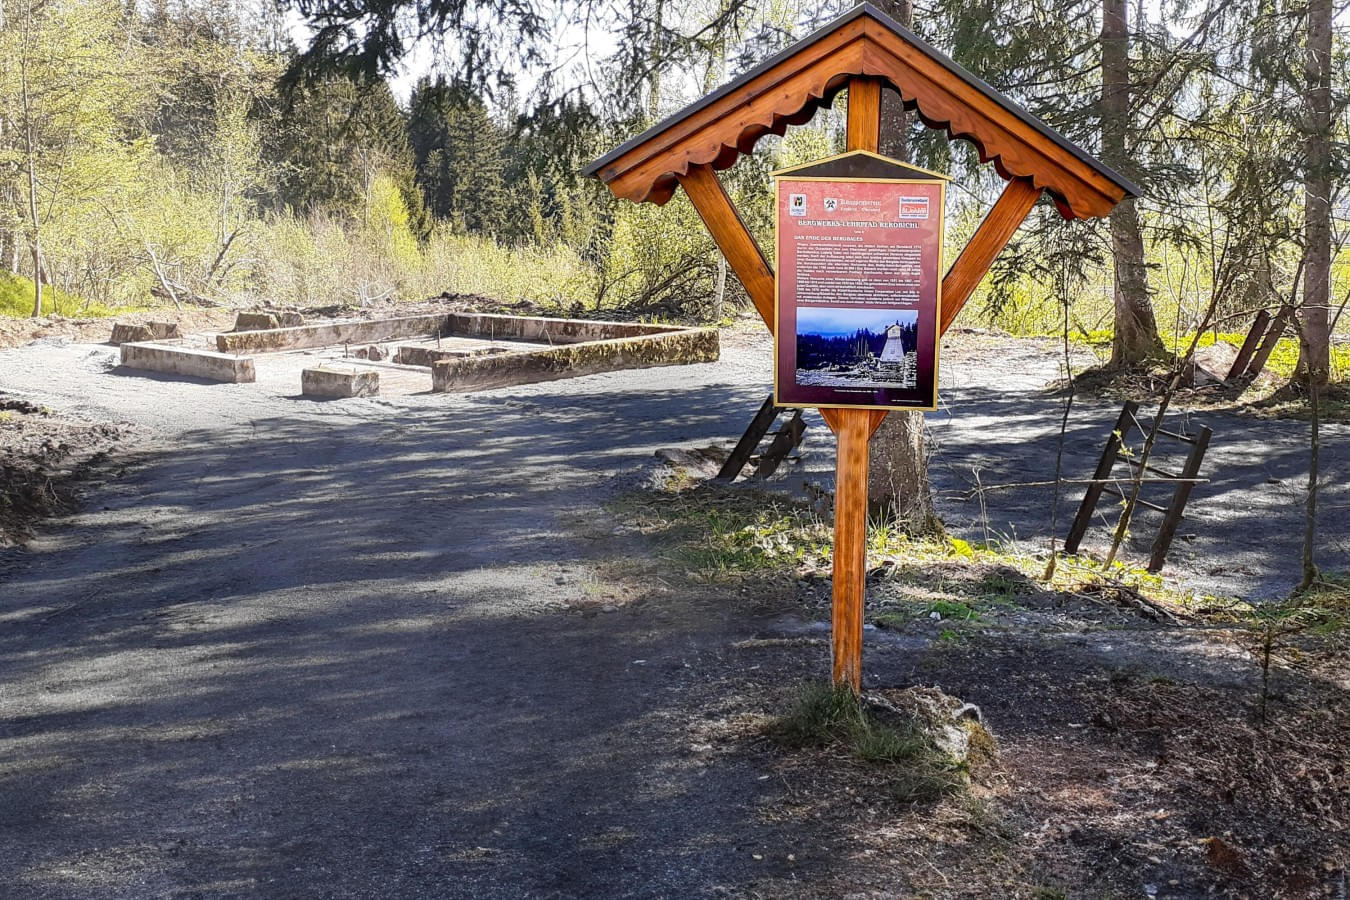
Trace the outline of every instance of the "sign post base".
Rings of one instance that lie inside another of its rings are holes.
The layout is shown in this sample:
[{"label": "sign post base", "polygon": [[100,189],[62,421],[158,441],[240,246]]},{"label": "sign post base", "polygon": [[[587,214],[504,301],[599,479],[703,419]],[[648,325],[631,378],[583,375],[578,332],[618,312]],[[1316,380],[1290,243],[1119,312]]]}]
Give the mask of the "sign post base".
[{"label": "sign post base", "polygon": [[848,684],[856,694],[861,689],[861,661],[865,588],[865,560],[867,505],[868,443],[874,427],[872,410],[839,408],[829,411],[837,442],[832,600],[832,633],[833,679],[836,684]]}]

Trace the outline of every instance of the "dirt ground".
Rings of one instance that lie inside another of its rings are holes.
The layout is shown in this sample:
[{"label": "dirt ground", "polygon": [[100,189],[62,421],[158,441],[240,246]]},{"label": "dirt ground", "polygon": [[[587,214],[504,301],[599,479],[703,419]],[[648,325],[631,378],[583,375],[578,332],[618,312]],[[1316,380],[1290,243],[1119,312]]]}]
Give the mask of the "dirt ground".
[{"label": "dirt ground", "polygon": [[98,466],[117,446],[127,429],[117,424],[99,423],[63,418],[42,406],[23,400],[9,399],[0,391],[0,547],[17,545],[31,536],[33,525],[46,517],[69,511],[75,507],[78,488],[83,479],[96,475]]},{"label": "dirt ground", "polygon": [[[1314,647],[1277,675],[1267,728],[1252,726],[1259,671],[1240,632],[1177,626],[1028,595],[1015,612],[951,641],[928,625],[867,631],[868,686],[929,683],[980,705],[1001,749],[1001,773],[963,799],[911,808],[869,791],[867,772],[844,762],[790,754],[766,741],[757,724],[790,701],[796,683],[827,672],[827,635],[816,595],[795,577],[694,581],[670,561],[671,536],[651,532],[613,503],[648,483],[660,448],[702,446],[736,437],[766,393],[770,347],[752,330],[727,332],[720,363],[604,375],[469,395],[424,394],[318,403],[271,385],[214,385],[116,372],[113,348],[49,337],[0,353],[2,399],[49,409],[58,420],[117,429],[119,451],[96,464],[75,512],[41,524],[25,547],[0,550],[0,884],[21,897],[780,897],[1059,897],[1344,896],[1347,866],[1347,681],[1342,659]],[[984,484],[1046,480],[1053,472],[1060,400],[1041,388],[1057,371],[1052,346],[969,335],[944,349],[946,408],[931,416],[940,509],[956,535],[993,531],[1029,545],[1048,537],[1050,496],[1035,488],[967,493],[976,468]],[[1303,424],[1216,416],[1213,482],[1197,495],[1168,578],[1196,590],[1256,597],[1286,594],[1295,577]],[[1326,429],[1322,564],[1348,569],[1344,425]],[[1090,471],[1115,410],[1084,402],[1072,419],[1065,471]],[[802,454],[771,486],[787,495],[829,478],[829,445],[817,420]]]}]

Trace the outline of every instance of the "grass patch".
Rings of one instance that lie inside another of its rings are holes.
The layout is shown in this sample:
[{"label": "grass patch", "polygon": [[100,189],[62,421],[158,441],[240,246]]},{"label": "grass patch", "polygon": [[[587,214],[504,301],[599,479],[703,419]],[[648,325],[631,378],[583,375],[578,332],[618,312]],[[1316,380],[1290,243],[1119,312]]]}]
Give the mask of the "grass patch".
[{"label": "grass patch", "polygon": [[[1293,376],[1299,356],[1299,341],[1293,337],[1284,337],[1277,342],[1266,362],[1265,371],[1279,378],[1287,379]],[[1108,353],[1113,341],[1113,331],[1108,328],[1088,331],[1074,331],[1069,335],[1072,343]],[[1331,344],[1331,370],[1333,381],[1350,377],[1350,344]],[[1246,333],[1229,333],[1206,331],[1200,335],[1196,345],[1198,350],[1224,341],[1236,348],[1241,346],[1246,338]],[[1175,333],[1161,332],[1160,337],[1164,346],[1170,351],[1183,355],[1195,337],[1194,332]],[[1036,334],[1036,337],[1061,338],[1061,333]]]},{"label": "grass patch", "polygon": [[[923,600],[875,610],[874,623],[893,629],[934,612],[956,622],[975,622],[996,608],[1005,610],[1037,591],[1088,592],[1104,586],[1120,586],[1180,612],[1196,614],[1231,608],[1233,602],[1181,590],[1142,568],[1117,561],[1108,569],[1089,557],[1059,557],[1049,580],[1045,579],[1046,557],[1013,542],[976,543],[949,537],[917,538],[873,521],[868,532],[868,567],[886,572],[881,577],[900,586],[912,585]],[[768,493],[704,483],[681,490],[631,493],[610,505],[613,512],[663,547],[662,555],[696,581],[715,582],[783,577],[829,577],[833,540],[832,525],[807,503]]]},{"label": "grass patch", "polygon": [[1275,610],[1274,615],[1283,622],[1304,628],[1312,634],[1323,636],[1330,636],[1350,632],[1350,573],[1322,573],[1318,580],[1305,590],[1294,595]]},{"label": "grass patch", "polygon": [[813,570],[827,566],[832,546],[832,530],[807,504],[767,494],[702,485],[685,490],[630,495],[619,500],[616,512],[634,522],[641,532],[657,538],[667,549],[663,555],[683,567],[695,580],[722,581],[750,575]]},{"label": "grass patch", "polygon": [[[48,284],[43,291],[43,315],[57,314],[72,317],[102,318],[115,316],[136,308],[130,307],[112,307],[90,302]],[[34,286],[31,279],[11,273],[0,273],[0,315],[19,318],[30,317],[33,309]]]},{"label": "grass patch", "polygon": [[[1307,388],[1302,385],[1287,382],[1266,394],[1257,397],[1247,404],[1247,408],[1265,416],[1276,418],[1294,418],[1308,420],[1311,416],[1311,408]],[[1322,421],[1330,423],[1350,423],[1350,382],[1343,381],[1325,386],[1319,391],[1319,414]]]},{"label": "grass patch", "polygon": [[939,750],[917,721],[903,725],[879,722],[849,687],[809,682],[801,688],[789,713],[773,722],[768,729],[770,736],[785,746],[796,749],[809,748],[832,749],[870,767],[869,778],[900,802],[930,802],[963,791],[965,784],[961,768]]},{"label": "grass patch", "polygon": [[929,613],[938,613],[943,620],[954,620],[971,622],[979,620],[979,613],[966,603],[958,601],[937,601],[929,606]]}]

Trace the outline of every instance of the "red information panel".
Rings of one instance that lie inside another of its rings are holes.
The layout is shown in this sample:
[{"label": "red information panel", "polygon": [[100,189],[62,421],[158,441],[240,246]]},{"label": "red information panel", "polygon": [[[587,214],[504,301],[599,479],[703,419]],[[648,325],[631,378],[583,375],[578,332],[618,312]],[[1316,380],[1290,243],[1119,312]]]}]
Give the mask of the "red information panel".
[{"label": "red information panel", "polygon": [[820,179],[781,177],[777,183],[777,286],[775,364],[775,400],[781,406],[934,409],[936,405],[943,217],[945,184],[941,181],[874,179]]}]

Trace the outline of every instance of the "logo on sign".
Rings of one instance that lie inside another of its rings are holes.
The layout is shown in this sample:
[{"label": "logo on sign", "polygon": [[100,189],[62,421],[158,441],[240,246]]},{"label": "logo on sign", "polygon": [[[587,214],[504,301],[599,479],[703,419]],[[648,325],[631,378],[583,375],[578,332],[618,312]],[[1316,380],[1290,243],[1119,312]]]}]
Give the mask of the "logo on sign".
[{"label": "logo on sign", "polygon": [[791,216],[802,216],[806,214],[806,194],[790,194],[789,199],[789,211]]},{"label": "logo on sign", "polygon": [[837,210],[839,203],[838,198],[825,198],[823,201],[824,210],[831,213]]},{"label": "logo on sign", "polygon": [[901,196],[899,200],[899,219],[929,219],[929,197]]}]

